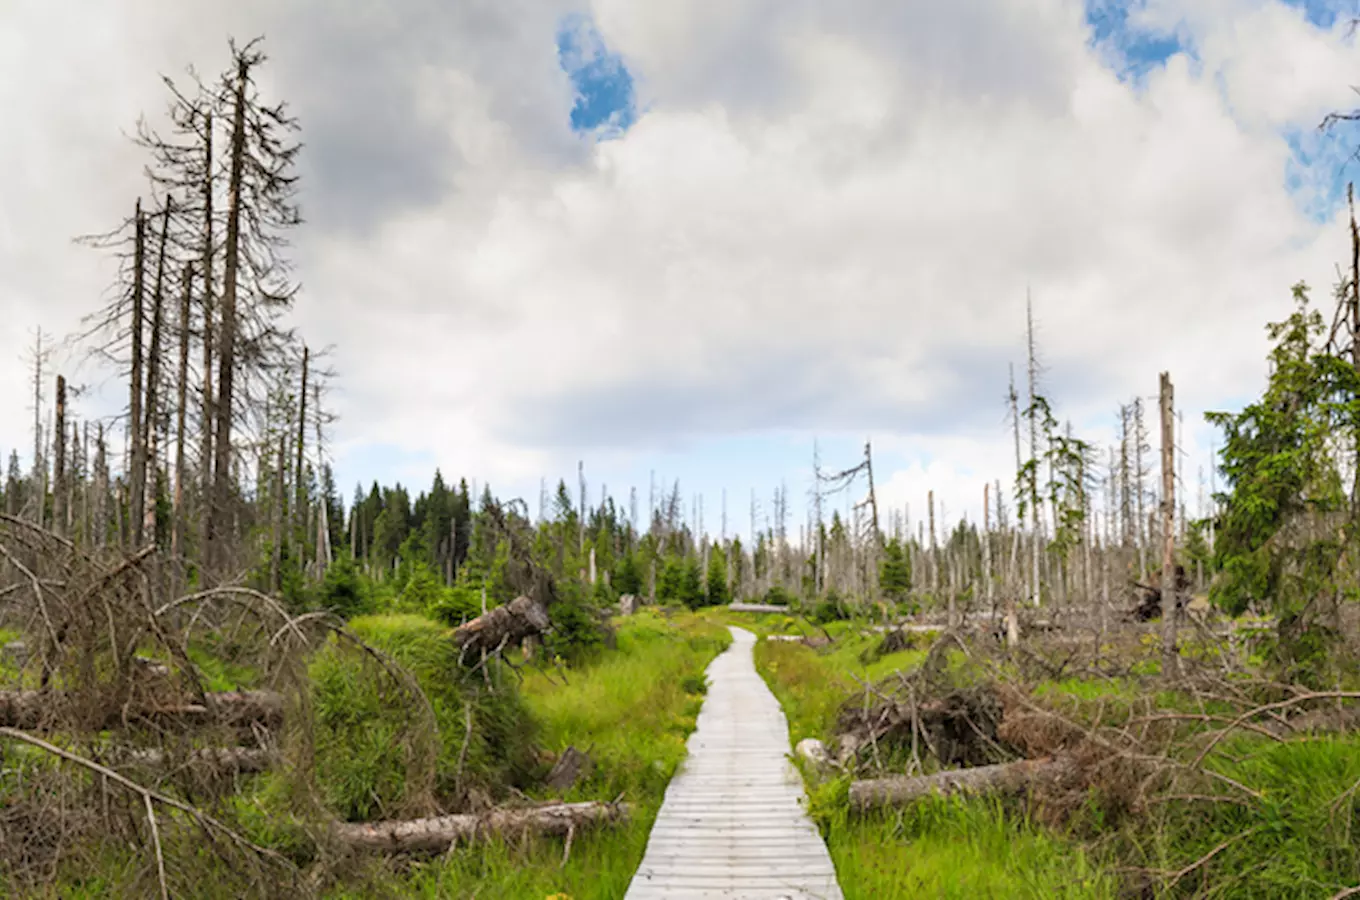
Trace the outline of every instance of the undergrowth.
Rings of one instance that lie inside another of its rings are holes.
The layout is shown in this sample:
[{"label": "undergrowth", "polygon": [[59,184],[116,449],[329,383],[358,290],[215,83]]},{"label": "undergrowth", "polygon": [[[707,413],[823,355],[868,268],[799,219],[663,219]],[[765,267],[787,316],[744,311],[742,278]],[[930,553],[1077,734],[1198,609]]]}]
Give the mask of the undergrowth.
[{"label": "undergrowth", "polygon": [[[905,810],[867,815],[851,814],[847,796],[847,778],[813,787],[810,811],[824,836],[846,898],[983,897],[1008,898],[1100,898],[1116,896],[1113,878],[1072,842],[988,800],[943,800]],[[871,635],[848,634],[831,647],[818,650],[794,642],[760,641],[755,648],[757,668],[780,701],[789,720],[792,744],[810,736],[829,743],[841,706],[865,684],[920,665],[926,651],[913,648],[865,662],[883,635]]]},{"label": "undergrowth", "polygon": [[[474,789],[495,797],[510,787],[523,786],[533,768],[534,725],[514,678],[493,662],[483,673],[470,674],[458,663],[458,650],[447,627],[415,615],[360,617],[350,621],[351,631],[411,673],[429,702],[437,732],[430,784],[412,783],[411,774],[421,767],[421,745],[405,736],[418,729],[424,706],[416,695],[366,652],[331,638],[310,664],[314,726],[313,739],[318,787],[327,808],[346,820],[407,817],[432,800],[457,808]],[[433,797],[418,796],[432,790]]]},{"label": "undergrowth", "polygon": [[[564,845],[561,839],[533,838],[513,844],[497,840],[457,848],[435,860],[413,863],[398,873],[394,864],[372,863],[363,887],[333,892],[334,899],[379,896],[415,897],[541,898],[560,893],[575,900],[616,900],[623,896],[644,852],[648,834],[672,775],[684,757],[686,736],[693,730],[703,698],[702,674],[711,660],[730,642],[730,633],[712,620],[684,612],[668,618],[651,608],[618,623],[616,646],[581,668],[527,670],[519,693],[537,730],[538,745],[555,755],[570,745],[587,752],[594,764],[591,771],[561,797],[567,800],[611,800],[620,796],[632,805],[632,817],[625,825],[580,833],[574,839],[564,865]],[[530,797],[546,799],[554,795],[542,788],[528,788]]]},{"label": "undergrowth", "polygon": [[[1206,762],[1211,770],[1242,787],[1160,798],[1134,814],[1110,818],[1110,806],[1089,793],[1085,805],[1056,816],[1036,799],[940,799],[893,811],[853,815],[848,802],[848,776],[818,785],[810,770],[811,810],[823,831],[847,897],[1033,897],[1268,898],[1278,900],[1340,896],[1360,883],[1360,734],[1298,734],[1279,741],[1242,731],[1224,740]],[[842,703],[864,691],[863,682],[920,661],[912,652],[865,667],[857,650],[867,638],[845,638],[832,648],[815,649],[793,642],[761,641],[756,648],[757,666],[788,713],[792,742],[811,736],[830,742]],[[1166,683],[1145,673],[1147,661],[1133,659],[1122,677],[1070,676],[1033,685],[1032,696],[1078,723],[1121,721],[1136,709],[1220,716],[1218,722],[1182,723],[1180,738],[1192,757],[1200,735],[1234,717],[1235,707],[1167,688]]]}]

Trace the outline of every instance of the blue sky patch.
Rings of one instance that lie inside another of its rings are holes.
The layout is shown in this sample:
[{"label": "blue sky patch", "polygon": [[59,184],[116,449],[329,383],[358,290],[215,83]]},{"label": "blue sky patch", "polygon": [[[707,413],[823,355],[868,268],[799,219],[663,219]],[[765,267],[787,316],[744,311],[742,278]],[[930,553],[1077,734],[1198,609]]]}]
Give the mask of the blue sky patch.
[{"label": "blue sky patch", "polygon": [[572,128],[579,132],[591,132],[603,137],[615,137],[624,132],[636,120],[636,111],[633,78],[619,55],[610,51],[589,16],[575,14],[564,18],[558,29],[557,46],[560,64],[571,80],[577,96],[570,115]]},{"label": "blue sky patch", "polygon": [[1351,17],[1360,15],[1360,10],[1352,0],[1282,0],[1286,5],[1302,9],[1310,23],[1319,28],[1330,29],[1339,17]]},{"label": "blue sky patch", "polygon": [[1096,46],[1110,49],[1116,55],[1115,69],[1122,81],[1138,82],[1151,70],[1165,65],[1166,61],[1180,52],[1194,57],[1194,48],[1179,35],[1151,32],[1129,25],[1129,15],[1135,4],[1124,0],[1085,0],[1085,18],[1092,31],[1092,41]]},{"label": "blue sky patch", "polygon": [[1299,128],[1288,131],[1284,136],[1291,152],[1285,171],[1286,186],[1301,208],[1313,221],[1321,223],[1330,219],[1345,201],[1346,182],[1356,177],[1356,167],[1353,157],[1360,139],[1360,131],[1355,124],[1343,122],[1322,133],[1315,127]]}]

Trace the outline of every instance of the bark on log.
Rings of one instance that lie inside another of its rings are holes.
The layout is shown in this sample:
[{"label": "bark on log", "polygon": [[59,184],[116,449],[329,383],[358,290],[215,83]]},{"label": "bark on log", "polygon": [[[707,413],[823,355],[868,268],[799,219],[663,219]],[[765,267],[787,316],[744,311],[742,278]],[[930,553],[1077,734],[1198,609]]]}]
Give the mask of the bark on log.
[{"label": "bark on log", "polygon": [[521,641],[526,637],[542,634],[551,626],[547,608],[526,596],[520,596],[506,605],[493,609],[454,630],[454,639],[464,657],[469,653],[491,652],[500,647]]},{"label": "bark on log", "polygon": [[1037,784],[1059,781],[1076,771],[1071,760],[1046,758],[947,771],[927,776],[885,778],[853,782],[849,790],[849,799],[852,807],[861,811],[884,806],[903,806],[933,795],[1000,793],[1018,794]]},{"label": "bark on log", "polygon": [[[208,705],[189,703],[173,706],[144,706],[127,710],[128,717],[182,720],[194,723],[220,722],[232,725],[246,725],[257,723],[268,726],[275,726],[282,722],[284,707],[283,695],[269,691],[238,691],[206,694]],[[22,690],[18,691],[0,691],[0,725],[24,729],[40,728],[61,714],[61,710],[77,698],[56,691]],[[124,712],[121,708],[110,708],[102,720],[90,724],[99,728],[113,727],[123,720]]]},{"label": "bark on log", "polygon": [[480,815],[462,814],[403,821],[371,823],[339,823],[333,827],[333,833],[339,842],[353,849],[383,852],[436,852],[445,850],[458,841],[493,835],[507,837],[529,834],[565,835],[581,828],[625,821],[629,814],[628,804],[611,804],[591,801],[515,809],[494,809]]},{"label": "bark on log", "polygon": [[276,757],[265,749],[245,747],[222,747],[195,750],[186,755],[170,754],[158,749],[135,750],[120,755],[115,761],[121,764],[161,770],[170,766],[185,766],[195,770],[220,773],[227,772],[252,773],[266,770]]}]

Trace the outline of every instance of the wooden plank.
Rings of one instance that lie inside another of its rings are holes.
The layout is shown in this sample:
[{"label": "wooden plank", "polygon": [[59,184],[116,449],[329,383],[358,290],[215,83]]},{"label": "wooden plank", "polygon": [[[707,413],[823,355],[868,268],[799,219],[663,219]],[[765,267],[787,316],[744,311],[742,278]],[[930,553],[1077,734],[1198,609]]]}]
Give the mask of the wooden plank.
[{"label": "wooden plank", "polygon": [[732,627],[733,643],[709,668],[710,689],[688,744],[688,755],[667,789],[665,800],[650,833],[644,858],[626,893],[626,900],[652,900],[656,898],[741,898],[745,900],[843,899],[831,860],[822,839],[803,809],[802,781],[788,759],[787,723],[778,703],[755,670],[752,652],[754,634]]}]

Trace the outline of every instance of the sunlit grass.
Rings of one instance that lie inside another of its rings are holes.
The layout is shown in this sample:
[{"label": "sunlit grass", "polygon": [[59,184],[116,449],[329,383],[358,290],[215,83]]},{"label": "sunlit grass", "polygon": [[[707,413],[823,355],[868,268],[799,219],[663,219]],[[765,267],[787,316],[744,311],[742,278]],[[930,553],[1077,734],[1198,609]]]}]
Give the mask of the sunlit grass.
[{"label": "sunlit grass", "polygon": [[[404,897],[542,898],[561,893],[575,900],[622,898],[643,855],[649,831],[662,802],[667,784],[685,755],[685,739],[693,729],[702,703],[702,671],[731,640],[726,628],[710,619],[682,612],[668,619],[654,610],[645,610],[618,623],[617,647],[586,668],[565,671],[527,671],[521,691],[544,749],[557,753],[571,745],[588,752],[595,764],[591,773],[561,797],[567,800],[612,800],[619,797],[632,805],[633,815],[627,824],[577,834],[564,864],[562,839],[535,839],[513,844],[494,840],[459,848],[437,860],[414,866],[405,877],[378,880]],[[337,892],[334,897],[372,896],[365,891]],[[545,799],[552,794],[540,789],[531,794]]]}]

